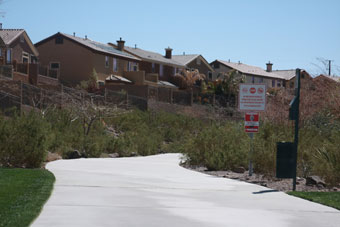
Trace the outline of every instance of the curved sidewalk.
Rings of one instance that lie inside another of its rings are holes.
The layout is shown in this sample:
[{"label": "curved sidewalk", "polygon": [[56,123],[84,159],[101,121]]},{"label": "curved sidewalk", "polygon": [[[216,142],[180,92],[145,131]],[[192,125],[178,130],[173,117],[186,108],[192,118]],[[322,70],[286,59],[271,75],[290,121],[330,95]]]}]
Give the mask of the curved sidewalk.
[{"label": "curved sidewalk", "polygon": [[318,227],[339,226],[340,220],[340,212],[335,209],[293,197],[281,192],[271,192],[268,188],[239,181],[215,177],[188,170],[179,166],[180,154],[165,154],[156,156],[108,159],[91,159],[61,160],[49,163],[47,167],[56,177],[56,183],[51,197],[45,205],[42,212],[32,225],[36,227],[70,226],[75,227],[79,226],[84,227],[118,226],[127,227],[133,226],[144,227],[196,227],[200,226],[217,227],[237,227],[241,226],[248,227],[284,227],[288,226],[305,227]]}]

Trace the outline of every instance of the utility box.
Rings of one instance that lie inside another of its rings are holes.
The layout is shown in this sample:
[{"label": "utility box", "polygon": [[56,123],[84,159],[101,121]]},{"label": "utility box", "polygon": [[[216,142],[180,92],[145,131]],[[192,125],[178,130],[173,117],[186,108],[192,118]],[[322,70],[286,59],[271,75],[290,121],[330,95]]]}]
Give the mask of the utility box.
[{"label": "utility box", "polygon": [[295,165],[295,147],[294,143],[290,142],[278,142],[277,145],[276,169],[276,177],[279,178],[292,178],[294,177]]}]

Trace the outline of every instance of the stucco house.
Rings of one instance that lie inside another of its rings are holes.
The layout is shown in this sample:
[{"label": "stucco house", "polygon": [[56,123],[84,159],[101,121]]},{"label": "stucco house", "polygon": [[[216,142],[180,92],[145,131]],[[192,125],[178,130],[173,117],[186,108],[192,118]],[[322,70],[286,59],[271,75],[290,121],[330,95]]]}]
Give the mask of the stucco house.
[{"label": "stucco house", "polygon": [[[165,48],[165,55],[160,54],[155,52],[149,51],[134,47],[125,46],[124,51],[141,59],[141,61],[139,64],[139,70],[145,72],[145,76],[146,80],[150,80],[152,81],[156,79],[162,81],[170,81],[171,83],[171,78],[178,72],[186,68],[185,65],[174,60],[172,56],[172,48]],[[117,46],[111,43],[109,43],[114,47]]]},{"label": "stucco house", "polygon": [[70,86],[75,86],[82,81],[87,80],[94,70],[97,72],[98,80],[104,82],[106,79],[110,79],[111,74],[124,77],[133,76],[138,77],[140,58],[123,51],[124,41],[122,40],[118,40],[118,47],[116,48],[110,45],[97,42],[86,37],[77,37],[75,34],[71,35],[59,32],[35,44],[40,54],[40,63],[48,65],[53,69],[58,69],[60,81],[64,84]]},{"label": "stucco house", "polygon": [[237,70],[241,75],[245,76],[246,83],[265,83],[269,87],[273,88],[278,87],[286,87],[286,80],[285,76],[276,73],[272,71],[272,63],[268,62],[266,70],[259,67],[255,66],[248,65],[240,62],[236,63],[228,61],[216,60],[210,63],[210,64],[215,70],[213,77],[218,79],[221,74],[230,72],[232,70]]},{"label": "stucco house", "polygon": [[0,23],[0,37],[2,41],[3,46],[0,50],[0,64],[26,63],[36,63],[39,55],[38,51],[35,47],[24,29],[3,29]]},{"label": "stucco house", "polygon": [[183,55],[173,55],[173,59],[178,62],[186,66],[186,69],[192,71],[196,69],[198,70],[200,74],[204,74],[206,79],[206,80],[210,80],[214,79],[212,78],[214,70],[202,55],[198,54],[187,54],[183,53]]}]

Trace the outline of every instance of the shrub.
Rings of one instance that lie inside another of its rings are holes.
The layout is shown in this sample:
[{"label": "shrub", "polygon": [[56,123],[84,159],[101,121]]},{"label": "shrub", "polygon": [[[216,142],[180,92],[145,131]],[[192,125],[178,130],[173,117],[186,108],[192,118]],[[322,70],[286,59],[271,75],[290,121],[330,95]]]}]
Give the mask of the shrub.
[{"label": "shrub", "polygon": [[7,167],[15,167],[38,168],[41,166],[46,157],[48,145],[50,137],[49,138],[50,127],[42,118],[39,113],[31,112],[29,114],[25,114],[21,117],[17,116],[13,118],[5,119],[1,116],[0,121],[0,141],[1,139],[0,148],[0,165]]},{"label": "shrub", "polygon": [[247,166],[248,142],[245,134],[239,124],[235,123],[228,123],[221,126],[214,124],[201,130],[197,135],[188,139],[184,148],[187,159],[191,165],[205,166],[211,170],[230,170],[236,167]]}]

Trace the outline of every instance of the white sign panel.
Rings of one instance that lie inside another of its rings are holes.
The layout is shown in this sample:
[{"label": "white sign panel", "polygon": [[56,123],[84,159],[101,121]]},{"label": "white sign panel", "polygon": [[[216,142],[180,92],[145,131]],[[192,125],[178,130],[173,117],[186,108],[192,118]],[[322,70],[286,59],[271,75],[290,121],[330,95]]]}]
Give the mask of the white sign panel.
[{"label": "white sign panel", "polygon": [[265,111],[266,103],[266,85],[264,84],[240,84],[239,95],[239,110],[244,112],[251,111],[259,112],[261,111]]}]

